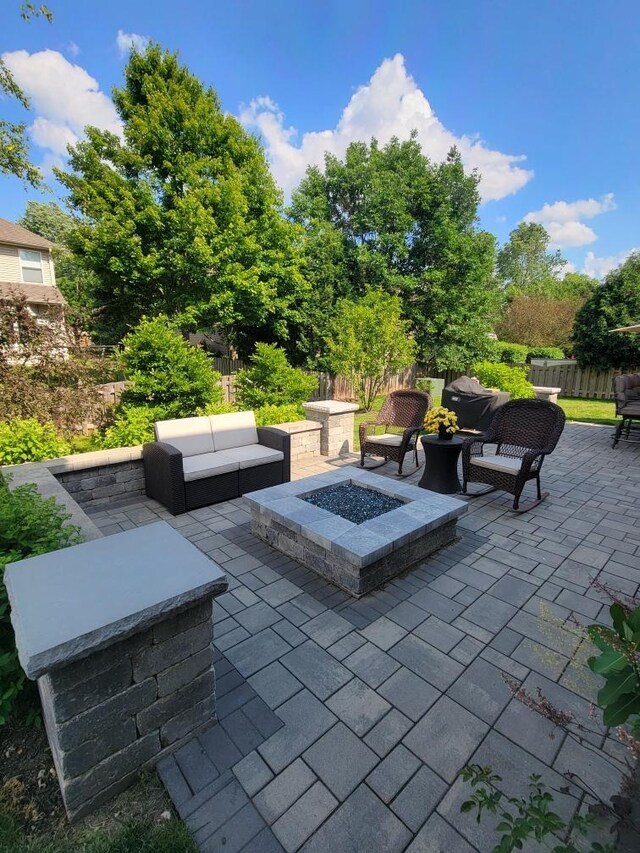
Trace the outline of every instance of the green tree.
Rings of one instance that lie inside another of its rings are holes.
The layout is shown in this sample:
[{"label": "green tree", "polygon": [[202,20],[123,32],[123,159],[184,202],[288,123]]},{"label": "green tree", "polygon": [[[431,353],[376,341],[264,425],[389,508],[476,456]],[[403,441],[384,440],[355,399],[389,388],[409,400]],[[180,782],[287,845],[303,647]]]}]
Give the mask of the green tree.
[{"label": "green tree", "polygon": [[564,278],[558,281],[554,296],[559,299],[576,299],[584,301],[591,296],[600,285],[599,281],[582,273],[567,273]]},{"label": "green tree", "polygon": [[223,112],[216,94],[179,63],[177,56],[152,45],[142,54],[133,52],[126,67],[124,87],[115,89],[112,96],[123,125],[123,140],[110,133],[87,127],[86,138],[70,152],[70,172],[56,171],[59,178],[69,191],[72,208],[84,217],[72,236],[72,250],[97,276],[95,295],[103,334],[116,340],[144,314],[181,315],[190,328],[220,326],[243,355],[251,352],[256,341],[287,342],[300,317],[306,286],[299,268],[299,230],[282,216],[281,199],[258,141],[241,127],[236,118]]},{"label": "green tree", "polygon": [[562,268],[566,263],[559,251],[548,252],[550,237],[542,224],[521,222],[510,234],[508,242],[498,252],[496,260],[496,271],[498,279],[509,295],[543,296],[544,297],[555,296]]},{"label": "green tree", "polygon": [[[14,123],[0,118],[0,174],[12,175],[35,187],[42,187],[42,176],[40,170],[30,162],[28,154],[29,145],[27,140],[25,123]],[[16,99],[25,109],[29,109],[30,102],[18,84],[4,61],[0,55],[0,94]],[[44,5],[37,6],[30,2],[23,2],[20,7],[23,20],[28,21],[35,17],[45,17],[50,23],[52,19],[52,12]]]},{"label": "green tree", "polygon": [[69,248],[78,222],[73,216],[65,211],[55,202],[44,202],[27,201],[25,214],[17,221],[20,225],[54,243],[53,256],[57,285],[71,307],[87,309],[93,305],[93,291],[96,285],[95,275],[84,267]]},{"label": "green tree", "polygon": [[640,334],[611,333],[610,329],[631,325],[640,322],[640,252],[635,252],[623,264],[607,276],[604,283],[598,288],[577,313],[574,329],[575,352],[580,366],[604,370],[611,368],[631,370],[640,368]]},{"label": "green tree", "polygon": [[484,354],[491,318],[496,308],[497,290],[492,281],[495,242],[492,235],[477,230],[478,174],[465,175],[458,151],[452,149],[444,163],[433,164],[423,155],[415,134],[404,142],[394,139],[382,148],[375,142],[350,144],[343,161],[327,154],[323,170],[311,167],[291,200],[290,217],[305,228],[304,250],[307,275],[312,286],[308,309],[311,327],[303,338],[312,361],[317,358],[319,338],[326,335],[332,307],[342,298],[359,298],[373,287],[401,297],[405,318],[409,319],[421,357],[440,367],[465,367]]},{"label": "green tree", "polygon": [[158,418],[177,418],[195,415],[199,409],[222,400],[222,389],[220,385],[220,374],[213,370],[208,356],[201,350],[189,344],[166,316],[160,315],[154,318],[143,317],[135,329],[124,338],[123,360],[126,378],[130,384],[121,397],[122,407],[146,407],[154,410]]},{"label": "green tree", "polygon": [[416,355],[416,345],[411,335],[409,322],[402,319],[402,308],[400,297],[372,290],[359,300],[343,299],[339,301],[328,341],[329,361],[332,370],[350,378],[362,409],[369,410],[388,375],[395,373],[412,364]]}]

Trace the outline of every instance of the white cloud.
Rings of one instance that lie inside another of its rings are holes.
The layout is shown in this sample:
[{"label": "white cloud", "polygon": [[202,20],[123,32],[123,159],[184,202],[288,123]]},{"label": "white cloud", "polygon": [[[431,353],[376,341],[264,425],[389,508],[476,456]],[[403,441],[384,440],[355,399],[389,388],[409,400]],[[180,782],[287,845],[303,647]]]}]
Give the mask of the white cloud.
[{"label": "white cloud", "polygon": [[633,252],[640,251],[640,248],[633,248],[611,256],[596,256],[593,252],[589,251],[586,256],[583,269],[583,273],[592,277],[600,279],[605,277],[608,273],[622,264]]},{"label": "white cloud", "polygon": [[398,54],[391,59],[384,60],[367,83],[358,89],[345,107],[335,128],[305,133],[298,143],[295,128],[285,126],[284,115],[269,97],[256,98],[241,112],[240,119],[246,126],[258,128],[262,134],[275,178],[287,195],[296,187],[309,165],[322,165],[326,151],[342,158],[352,141],[369,141],[372,136],[385,145],[394,135],[405,140],[415,128],[424,153],[434,160],[442,162],[451,146],[457,145],[466,168],[477,168],[482,176],[480,190],[484,201],[502,198],[522,188],[533,176],[533,172],[516,165],[526,159],[523,155],[512,155],[489,149],[479,138],[465,135],[457,137],[440,122],[426,97],[406,70],[403,56]]},{"label": "white cloud", "polygon": [[73,144],[82,137],[85,126],[90,125],[120,134],[122,128],[112,101],[100,89],[98,82],[81,66],[72,63],[57,51],[46,50],[31,54],[24,50],[3,53],[3,58],[18,83],[31,100],[36,117],[30,128],[33,141],[45,151],[42,166],[46,173],[53,166],[61,163],[68,144]]},{"label": "white cloud", "polygon": [[149,43],[149,37],[134,33],[127,33],[119,29],[116,38],[116,44],[121,57],[127,56],[132,49],[143,53]]},{"label": "white cloud", "polygon": [[73,57],[75,57],[80,54],[81,50],[79,46],[74,42],[70,41],[66,48],[67,53]]},{"label": "white cloud", "polygon": [[616,209],[613,193],[607,193],[599,200],[591,198],[572,202],[559,201],[552,204],[545,203],[540,210],[530,212],[525,215],[523,221],[543,224],[550,236],[550,243],[553,248],[564,248],[575,247],[589,244],[597,239],[597,234],[580,220],[590,219],[600,214]]}]

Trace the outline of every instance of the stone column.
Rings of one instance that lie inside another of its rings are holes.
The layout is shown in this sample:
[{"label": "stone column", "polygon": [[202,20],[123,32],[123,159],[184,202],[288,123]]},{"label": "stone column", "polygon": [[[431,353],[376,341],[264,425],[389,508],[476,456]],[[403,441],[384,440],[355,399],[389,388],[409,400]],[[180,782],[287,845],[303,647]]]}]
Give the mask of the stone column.
[{"label": "stone column", "polygon": [[354,425],[354,413],[359,409],[357,404],[333,400],[326,400],[304,403],[303,407],[307,418],[321,423],[320,452],[323,456],[335,457],[349,454],[352,448]]},{"label": "stone column", "polygon": [[47,733],[67,813],[71,819],[85,815],[132,783],[141,769],[155,764],[162,755],[176,748],[214,721],[215,705],[213,658],[212,598],[226,590],[227,580],[221,569],[164,521],[9,565],[5,574],[20,661],[27,675],[38,682]]}]

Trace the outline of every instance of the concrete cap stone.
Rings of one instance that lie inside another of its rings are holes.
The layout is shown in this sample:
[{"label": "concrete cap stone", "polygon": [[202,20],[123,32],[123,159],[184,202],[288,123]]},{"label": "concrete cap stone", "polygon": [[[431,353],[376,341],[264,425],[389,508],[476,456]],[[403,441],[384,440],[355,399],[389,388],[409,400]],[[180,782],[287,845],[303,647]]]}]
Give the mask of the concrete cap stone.
[{"label": "concrete cap stone", "polygon": [[332,415],[341,414],[358,411],[359,407],[358,404],[334,400],[323,400],[303,403],[303,407],[306,413],[315,412]]},{"label": "concrete cap stone", "polygon": [[227,580],[223,570],[165,522],[159,522],[10,564],[6,567],[5,576],[20,663],[29,678],[35,679],[49,671],[77,660],[168,618],[171,614],[227,591]]}]

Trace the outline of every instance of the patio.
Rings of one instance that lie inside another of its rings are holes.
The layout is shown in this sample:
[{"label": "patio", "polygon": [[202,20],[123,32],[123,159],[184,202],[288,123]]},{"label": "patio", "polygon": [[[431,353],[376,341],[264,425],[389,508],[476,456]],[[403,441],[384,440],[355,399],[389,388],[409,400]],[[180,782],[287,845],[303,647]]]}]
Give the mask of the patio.
[{"label": "patio", "polygon": [[[243,498],[173,517],[153,501],[138,498],[91,516],[106,535],[164,518],[226,571],[230,590],[214,604],[218,723],[158,766],[166,788],[203,851],[390,851],[489,851],[498,838],[491,815],[477,825],[474,815],[460,814],[460,805],[470,791],[455,775],[469,761],[494,767],[509,794],[525,794],[530,773],[539,773],[554,789],[570,784],[560,774],[570,770],[606,800],[618,790],[619,773],[599,752],[604,735],[588,735],[583,747],[511,696],[503,671],[532,691],[538,686],[556,705],[588,723],[594,684],[587,669],[568,665],[576,640],[560,626],[571,619],[586,624],[607,617],[607,596],[589,586],[594,579],[629,596],[637,593],[640,578],[640,447],[627,444],[611,450],[611,428],[568,424],[555,453],[544,465],[542,479],[550,498],[521,517],[510,511],[511,496],[498,492],[471,501],[469,513],[458,520],[460,539],[379,590],[356,600],[253,536]],[[356,457],[295,467],[294,480],[354,462]],[[567,817],[586,797],[555,796],[557,810]],[[375,472],[395,478],[393,463]],[[623,749],[609,743],[607,750],[620,757]],[[420,471],[403,482],[418,482]]]}]

